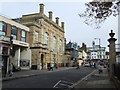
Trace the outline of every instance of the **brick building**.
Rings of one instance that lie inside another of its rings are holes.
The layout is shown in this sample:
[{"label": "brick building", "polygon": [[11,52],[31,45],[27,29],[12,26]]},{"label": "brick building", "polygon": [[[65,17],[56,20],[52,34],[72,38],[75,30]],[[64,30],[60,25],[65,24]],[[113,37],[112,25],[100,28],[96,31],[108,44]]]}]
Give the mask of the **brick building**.
[{"label": "brick building", "polygon": [[53,21],[52,11],[49,11],[49,16],[46,16],[44,13],[44,4],[40,4],[40,12],[38,13],[26,15],[23,15],[21,18],[15,19],[14,20],[18,21],[23,24],[29,27],[30,29],[30,47],[32,51],[32,68],[35,69],[41,69],[48,68],[46,67],[50,64],[58,64],[56,65],[60,66],[65,63],[66,63],[64,59],[64,49],[65,45],[64,30],[64,22],[61,22],[61,27],[59,24],[59,17],[56,17],[56,22]]},{"label": "brick building", "polygon": [[[29,48],[28,50],[29,44],[29,28],[23,25],[12,20],[2,16],[0,16],[0,55],[1,59],[0,57],[0,62],[3,67],[3,72],[5,75],[8,71],[9,66],[10,62],[11,64],[12,62],[15,67],[21,67],[21,69],[28,69],[32,66],[30,65],[31,61],[31,52]],[[11,35],[12,37],[10,41],[10,39]]]}]

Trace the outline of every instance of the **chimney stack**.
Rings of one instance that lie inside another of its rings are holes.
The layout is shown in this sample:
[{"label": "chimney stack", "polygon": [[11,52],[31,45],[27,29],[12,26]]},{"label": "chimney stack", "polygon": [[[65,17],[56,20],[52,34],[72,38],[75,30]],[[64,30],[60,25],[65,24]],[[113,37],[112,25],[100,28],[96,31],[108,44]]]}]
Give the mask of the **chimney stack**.
[{"label": "chimney stack", "polygon": [[40,6],[40,14],[44,14],[44,4],[39,4]]},{"label": "chimney stack", "polygon": [[56,17],[56,24],[60,25],[59,24],[59,17]]},{"label": "chimney stack", "polygon": [[61,22],[61,26],[64,30],[64,22]]},{"label": "chimney stack", "polygon": [[49,19],[52,20],[52,11],[47,12],[49,13]]}]

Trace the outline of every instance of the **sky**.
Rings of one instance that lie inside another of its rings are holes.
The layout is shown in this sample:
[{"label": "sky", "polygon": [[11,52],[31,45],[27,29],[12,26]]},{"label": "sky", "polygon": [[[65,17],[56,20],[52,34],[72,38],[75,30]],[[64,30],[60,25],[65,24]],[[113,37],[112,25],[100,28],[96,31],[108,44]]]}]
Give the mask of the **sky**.
[{"label": "sky", "polygon": [[[97,45],[99,44],[99,40],[93,38],[100,38],[100,42],[101,46],[106,47],[107,47],[109,43],[108,44],[109,34],[112,29],[115,33],[115,38],[118,38],[118,18],[112,16],[110,17],[102,24],[100,29],[96,29],[92,28],[94,27],[88,26],[84,23],[84,18],[80,18],[78,14],[81,13],[83,13],[86,7],[84,3],[89,1],[85,0],[84,2],[81,0],[74,0],[67,1],[69,0],[63,1],[64,0],[59,1],[55,0],[51,0],[51,2],[48,0],[44,0],[33,2],[35,1],[26,1],[26,2],[22,0],[23,1],[17,2],[13,1],[9,2],[6,0],[3,1],[5,2],[0,2],[0,15],[3,15],[9,18],[17,18],[27,14],[38,13],[39,11],[39,4],[42,3],[45,5],[44,10],[45,8],[45,13],[48,17],[48,12],[51,11],[53,12],[53,21],[55,21],[55,17],[59,17],[60,18],[60,22],[58,23],[65,22],[65,37],[67,40],[67,42],[72,41],[77,43],[81,46],[83,42],[89,47],[90,46],[92,46],[92,43],[94,40]],[[108,51],[108,48],[107,49]]]}]

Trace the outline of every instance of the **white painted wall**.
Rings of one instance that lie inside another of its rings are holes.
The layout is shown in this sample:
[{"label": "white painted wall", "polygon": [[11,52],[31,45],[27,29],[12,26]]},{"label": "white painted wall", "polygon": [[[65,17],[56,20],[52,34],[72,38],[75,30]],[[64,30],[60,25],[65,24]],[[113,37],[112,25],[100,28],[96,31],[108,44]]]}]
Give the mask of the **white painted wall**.
[{"label": "white painted wall", "polygon": [[20,65],[20,47],[19,49],[15,51],[14,61],[14,65],[19,67]]},{"label": "white painted wall", "polygon": [[83,53],[84,60],[87,59],[87,54],[83,49],[82,53]]},{"label": "white painted wall", "polygon": [[31,66],[31,50],[27,48],[25,49],[22,51],[21,50],[20,60],[30,60],[30,68]]}]

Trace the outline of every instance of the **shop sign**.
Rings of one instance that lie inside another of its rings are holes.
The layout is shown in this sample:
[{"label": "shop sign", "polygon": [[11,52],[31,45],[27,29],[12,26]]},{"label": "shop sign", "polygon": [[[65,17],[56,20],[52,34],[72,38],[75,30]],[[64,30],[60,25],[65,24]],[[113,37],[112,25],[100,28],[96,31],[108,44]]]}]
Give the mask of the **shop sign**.
[{"label": "shop sign", "polygon": [[13,40],[13,44],[14,44],[27,47],[29,46],[29,43],[28,43],[21,41]]}]

